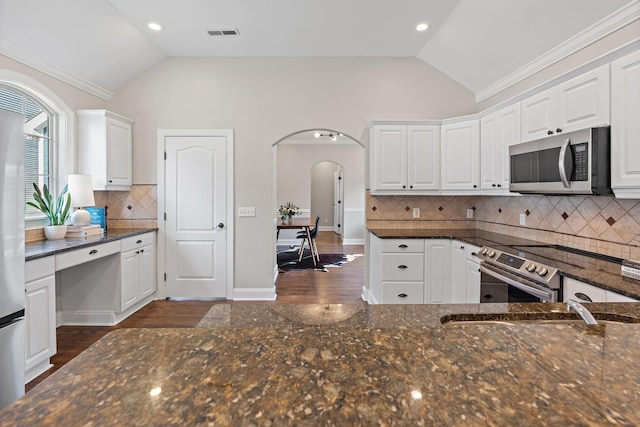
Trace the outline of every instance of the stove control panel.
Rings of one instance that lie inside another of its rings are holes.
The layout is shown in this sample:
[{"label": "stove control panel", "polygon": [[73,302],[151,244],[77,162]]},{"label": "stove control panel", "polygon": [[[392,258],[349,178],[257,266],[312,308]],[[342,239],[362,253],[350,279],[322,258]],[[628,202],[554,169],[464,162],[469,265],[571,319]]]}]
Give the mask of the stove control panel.
[{"label": "stove control panel", "polygon": [[[560,284],[559,273],[558,269],[541,263],[538,261],[529,260],[522,256],[525,254],[514,249],[513,252],[519,253],[519,257],[504,249],[502,250],[492,248],[484,246],[478,253],[477,256],[483,262],[518,274],[525,278],[529,279],[536,282],[543,283],[552,288],[559,288]],[[510,249],[508,246],[504,248]]]}]

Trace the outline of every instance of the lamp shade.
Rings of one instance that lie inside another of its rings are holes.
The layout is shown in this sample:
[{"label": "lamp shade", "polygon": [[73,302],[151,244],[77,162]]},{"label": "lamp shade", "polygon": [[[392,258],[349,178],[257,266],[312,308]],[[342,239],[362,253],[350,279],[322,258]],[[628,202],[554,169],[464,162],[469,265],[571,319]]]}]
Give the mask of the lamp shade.
[{"label": "lamp shade", "polygon": [[95,206],[95,202],[90,175],[68,175],[68,191],[71,196],[71,205],[74,207],[86,207]]}]

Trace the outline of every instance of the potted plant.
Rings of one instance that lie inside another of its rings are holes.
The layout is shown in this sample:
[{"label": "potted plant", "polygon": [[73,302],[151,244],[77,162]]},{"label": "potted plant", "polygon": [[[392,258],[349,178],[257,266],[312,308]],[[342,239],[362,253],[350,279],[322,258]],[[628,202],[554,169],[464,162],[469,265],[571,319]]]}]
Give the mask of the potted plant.
[{"label": "potted plant", "polygon": [[67,184],[55,200],[48,187],[45,183],[41,192],[37,184],[33,183],[35,191],[33,197],[36,203],[30,201],[25,204],[35,208],[45,214],[49,220],[49,225],[44,227],[44,232],[47,239],[52,240],[61,239],[65,237],[67,230],[67,226],[65,223],[69,215],[71,204],[71,196],[68,192]]},{"label": "potted plant", "polygon": [[292,217],[299,214],[299,208],[296,206],[291,202],[284,203],[286,204],[280,206],[279,211],[280,216],[283,223],[287,220],[291,221]]}]

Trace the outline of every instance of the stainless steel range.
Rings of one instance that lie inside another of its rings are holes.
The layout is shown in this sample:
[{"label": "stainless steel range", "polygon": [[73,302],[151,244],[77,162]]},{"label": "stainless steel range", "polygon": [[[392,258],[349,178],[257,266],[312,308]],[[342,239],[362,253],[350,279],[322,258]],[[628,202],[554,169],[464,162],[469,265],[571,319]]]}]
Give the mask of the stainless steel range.
[{"label": "stainless steel range", "polygon": [[484,246],[476,255],[481,261],[480,265],[481,277],[481,302],[489,303],[518,302],[558,302],[561,285],[561,279],[558,268],[545,263],[544,258],[528,253],[526,247],[497,246],[493,247]]}]

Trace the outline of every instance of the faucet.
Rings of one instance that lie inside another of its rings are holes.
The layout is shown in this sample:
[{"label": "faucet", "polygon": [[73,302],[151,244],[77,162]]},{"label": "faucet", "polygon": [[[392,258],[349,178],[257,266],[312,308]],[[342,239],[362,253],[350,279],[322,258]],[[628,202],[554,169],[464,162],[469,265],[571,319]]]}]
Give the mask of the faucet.
[{"label": "faucet", "polygon": [[570,312],[572,308],[585,322],[588,325],[594,325],[598,324],[598,323],[591,313],[582,304],[570,298],[567,302],[567,311]]}]

